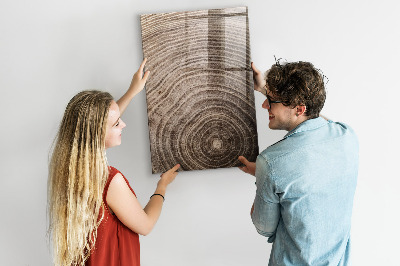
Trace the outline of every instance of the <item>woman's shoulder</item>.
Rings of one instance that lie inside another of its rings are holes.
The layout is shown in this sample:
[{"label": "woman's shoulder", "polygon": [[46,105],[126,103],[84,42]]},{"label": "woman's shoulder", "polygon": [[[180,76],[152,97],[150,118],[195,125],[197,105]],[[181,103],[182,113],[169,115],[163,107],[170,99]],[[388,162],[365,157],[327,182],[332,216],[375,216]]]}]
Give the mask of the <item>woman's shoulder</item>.
[{"label": "woman's shoulder", "polygon": [[122,186],[126,186],[136,195],[132,188],[131,187],[129,182],[127,178],[117,169],[111,166],[109,166],[109,177],[106,185],[106,189],[107,191],[109,187],[111,182],[115,185],[119,187]]},{"label": "woman's shoulder", "polygon": [[117,173],[121,173],[119,170],[112,166],[109,166],[109,176],[112,177],[116,175]]},{"label": "woman's shoulder", "polygon": [[115,167],[109,166],[109,175],[108,182],[106,183],[110,183],[110,182],[115,179],[124,180],[129,186],[129,182],[125,176],[117,169]]},{"label": "woman's shoulder", "polygon": [[108,167],[109,173],[106,183],[105,184],[104,190],[103,193],[104,200],[106,198],[110,184],[114,179],[118,179],[119,175],[122,179],[122,175],[119,170],[111,166]]}]

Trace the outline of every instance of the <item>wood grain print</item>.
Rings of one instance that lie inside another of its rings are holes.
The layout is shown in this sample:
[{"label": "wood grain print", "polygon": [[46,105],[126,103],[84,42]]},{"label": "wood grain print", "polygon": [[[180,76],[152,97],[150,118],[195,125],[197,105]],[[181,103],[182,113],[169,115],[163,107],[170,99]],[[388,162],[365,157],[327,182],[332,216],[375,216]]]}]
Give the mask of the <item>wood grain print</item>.
[{"label": "wood grain print", "polygon": [[258,151],[252,72],[250,66],[250,51],[247,7],[141,15],[142,39],[144,57],[148,59],[146,67],[151,73],[146,85],[146,94],[152,166],[152,173],[164,172],[179,162],[182,170],[196,170],[239,166],[238,155],[242,155],[255,162]]}]

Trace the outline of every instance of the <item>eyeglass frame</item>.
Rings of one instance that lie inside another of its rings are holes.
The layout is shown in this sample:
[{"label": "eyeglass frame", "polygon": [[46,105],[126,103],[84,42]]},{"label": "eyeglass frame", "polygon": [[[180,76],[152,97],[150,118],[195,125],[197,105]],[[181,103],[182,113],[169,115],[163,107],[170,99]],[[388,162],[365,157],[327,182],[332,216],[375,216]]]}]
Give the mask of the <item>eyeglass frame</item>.
[{"label": "eyeglass frame", "polygon": [[266,97],[268,101],[269,106],[271,109],[271,104],[274,103],[282,103],[282,101],[272,101],[268,95],[267,92],[266,84],[263,88],[264,90],[264,92],[262,92]]},{"label": "eyeglass frame", "polygon": [[267,94],[265,95],[268,101],[269,106],[271,109],[271,104],[274,103],[282,103],[282,101],[272,101]]}]

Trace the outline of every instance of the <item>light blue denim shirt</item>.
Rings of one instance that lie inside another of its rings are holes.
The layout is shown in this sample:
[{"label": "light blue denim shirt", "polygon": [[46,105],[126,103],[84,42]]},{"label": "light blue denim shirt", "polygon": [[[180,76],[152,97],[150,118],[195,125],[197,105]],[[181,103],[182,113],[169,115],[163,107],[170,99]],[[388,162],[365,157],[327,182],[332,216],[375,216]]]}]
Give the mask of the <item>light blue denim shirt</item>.
[{"label": "light blue denim shirt", "polygon": [[316,118],[305,121],[292,131],[288,132],[282,140],[270,146],[257,157],[256,166],[256,184],[257,188],[252,219],[257,231],[262,235],[268,237],[268,242],[273,242],[269,265],[349,265],[351,216],[358,171],[358,140],[353,130],[345,124],[326,120],[322,118]]}]

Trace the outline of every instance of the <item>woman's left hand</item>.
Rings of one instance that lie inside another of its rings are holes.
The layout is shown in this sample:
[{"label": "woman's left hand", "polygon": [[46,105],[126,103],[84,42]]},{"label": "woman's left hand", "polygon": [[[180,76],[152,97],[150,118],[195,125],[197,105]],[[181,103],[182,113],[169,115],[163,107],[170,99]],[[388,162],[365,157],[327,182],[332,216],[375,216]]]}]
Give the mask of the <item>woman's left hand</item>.
[{"label": "woman's left hand", "polygon": [[135,95],[139,93],[144,87],[150,73],[150,71],[146,71],[143,76],[143,73],[144,67],[147,60],[148,59],[144,59],[140,66],[138,70],[133,76],[129,89],[127,91],[117,102],[118,105],[120,110],[120,114],[122,115],[131,101]]},{"label": "woman's left hand", "polygon": [[130,86],[128,91],[129,91],[134,95],[135,95],[141,91],[144,87],[147,80],[149,76],[150,72],[149,70],[144,73],[144,75],[143,76],[144,67],[146,63],[147,59],[145,58],[141,64],[138,70],[133,76]]}]

